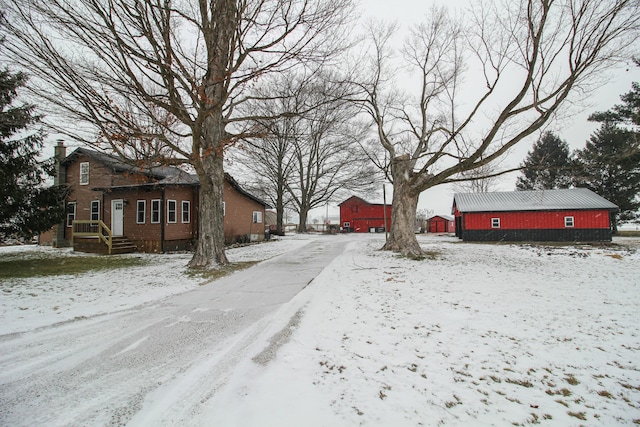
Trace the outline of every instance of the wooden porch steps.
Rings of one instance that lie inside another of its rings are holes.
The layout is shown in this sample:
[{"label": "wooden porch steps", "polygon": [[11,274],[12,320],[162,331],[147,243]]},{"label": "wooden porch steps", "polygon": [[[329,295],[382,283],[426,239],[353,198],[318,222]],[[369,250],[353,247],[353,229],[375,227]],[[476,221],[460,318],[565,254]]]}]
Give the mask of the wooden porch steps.
[{"label": "wooden porch steps", "polygon": [[[109,254],[108,247],[104,242],[94,237],[78,237],[74,239],[73,246],[75,251],[90,253],[105,254],[105,255]],[[111,254],[120,254],[136,252],[137,250],[136,245],[125,237],[112,237],[112,249]]]},{"label": "wooden porch steps", "polygon": [[118,237],[114,236],[112,239],[112,249],[111,254],[120,254],[136,252],[137,248],[135,244],[127,239],[126,237]]}]

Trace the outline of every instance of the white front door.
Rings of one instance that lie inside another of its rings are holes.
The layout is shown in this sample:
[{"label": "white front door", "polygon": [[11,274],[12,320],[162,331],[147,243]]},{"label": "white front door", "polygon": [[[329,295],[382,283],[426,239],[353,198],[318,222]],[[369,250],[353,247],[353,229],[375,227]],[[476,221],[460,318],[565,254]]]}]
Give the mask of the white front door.
[{"label": "white front door", "polygon": [[112,200],[111,205],[111,228],[113,236],[123,236],[124,204],[122,199],[117,200]]}]

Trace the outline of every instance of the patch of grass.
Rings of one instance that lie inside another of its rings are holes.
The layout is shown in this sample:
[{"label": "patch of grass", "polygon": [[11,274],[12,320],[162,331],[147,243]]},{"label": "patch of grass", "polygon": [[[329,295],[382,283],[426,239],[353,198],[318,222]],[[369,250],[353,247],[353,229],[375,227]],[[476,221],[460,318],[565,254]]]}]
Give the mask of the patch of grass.
[{"label": "patch of grass", "polygon": [[636,390],[640,391],[640,386],[635,386],[625,383],[619,383],[621,386],[627,389],[634,390]]},{"label": "patch of grass", "polygon": [[624,237],[640,237],[640,230],[618,230],[616,234],[617,236]]},{"label": "patch of grass", "polygon": [[568,415],[579,419],[582,420],[586,420],[586,413],[584,412],[578,412],[568,411]]},{"label": "patch of grass", "polygon": [[546,390],[546,394],[551,395],[561,395],[564,397],[569,397],[572,393],[569,389],[565,388],[563,388],[559,390],[554,390],[548,389]]},{"label": "patch of grass", "polygon": [[575,377],[574,375],[570,374],[566,377],[565,376],[565,381],[571,385],[575,385],[574,386],[579,384],[579,382]]},{"label": "patch of grass", "polygon": [[523,387],[529,388],[533,387],[533,385],[530,381],[526,380],[516,380],[508,378],[505,381],[508,383],[519,385]]},{"label": "patch of grass", "polygon": [[140,257],[112,255],[63,256],[46,254],[30,254],[21,259],[17,254],[10,254],[13,256],[4,256],[0,257],[0,280],[7,279],[39,277],[66,275],[73,275],[83,273],[90,271],[97,271],[129,267],[134,267],[147,265],[148,261]]},{"label": "patch of grass", "polygon": [[564,401],[560,399],[556,399],[558,400],[554,400],[558,403],[568,408],[569,406],[569,404]]},{"label": "patch of grass", "polygon": [[208,283],[219,279],[237,271],[241,271],[245,269],[249,268],[258,263],[258,261],[246,261],[244,262],[231,263],[220,267],[209,269],[190,269],[186,271],[187,276],[194,278],[198,278],[207,279],[207,282],[201,283],[202,286]]},{"label": "patch of grass", "polygon": [[571,395],[572,393],[569,389],[565,388],[563,388],[559,390],[559,392],[562,396],[567,397]]},{"label": "patch of grass", "polygon": [[531,413],[531,418],[527,420],[527,423],[532,424],[540,424],[539,418],[537,414],[533,413]]},{"label": "patch of grass", "polygon": [[445,402],[445,406],[449,409],[457,405],[461,405],[462,403],[461,399],[456,395],[454,393],[453,398],[456,400],[454,401],[449,401]]},{"label": "patch of grass", "polygon": [[609,392],[605,390],[602,390],[598,392],[598,395],[604,397],[611,399],[613,398],[613,395]]},{"label": "patch of grass", "polygon": [[415,261],[434,260],[438,259],[438,257],[440,253],[436,251],[423,251],[423,253],[421,254],[415,254],[411,253],[403,255],[401,254],[397,256],[400,258],[404,258]]}]

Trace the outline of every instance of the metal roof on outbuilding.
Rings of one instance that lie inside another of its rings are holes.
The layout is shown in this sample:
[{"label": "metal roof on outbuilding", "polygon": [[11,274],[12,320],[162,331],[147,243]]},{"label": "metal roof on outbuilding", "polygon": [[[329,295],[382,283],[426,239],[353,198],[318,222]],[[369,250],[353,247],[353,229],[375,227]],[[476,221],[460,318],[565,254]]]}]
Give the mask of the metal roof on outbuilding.
[{"label": "metal roof on outbuilding", "polygon": [[475,193],[454,193],[453,211],[457,208],[459,212],[490,212],[523,211],[566,210],[583,210],[598,209],[615,210],[619,207],[586,188],[524,191]]}]

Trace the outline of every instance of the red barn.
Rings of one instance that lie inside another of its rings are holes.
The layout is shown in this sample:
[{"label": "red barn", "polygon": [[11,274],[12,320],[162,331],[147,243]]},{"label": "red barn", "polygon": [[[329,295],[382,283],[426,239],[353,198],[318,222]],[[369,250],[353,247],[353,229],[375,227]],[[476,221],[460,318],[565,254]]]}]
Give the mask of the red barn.
[{"label": "red barn", "polygon": [[582,188],[571,189],[455,194],[452,211],[455,216],[456,236],[466,241],[612,241],[612,215],[619,207],[590,190]]},{"label": "red barn", "polygon": [[427,232],[432,233],[451,233],[455,231],[455,222],[454,218],[449,216],[443,215],[437,215],[430,217],[427,221]]},{"label": "red barn", "polygon": [[352,196],[340,204],[340,221],[342,229],[347,232],[385,232],[385,206],[386,211],[387,231],[391,225],[392,209],[390,205],[378,204],[370,203],[356,196]]}]

